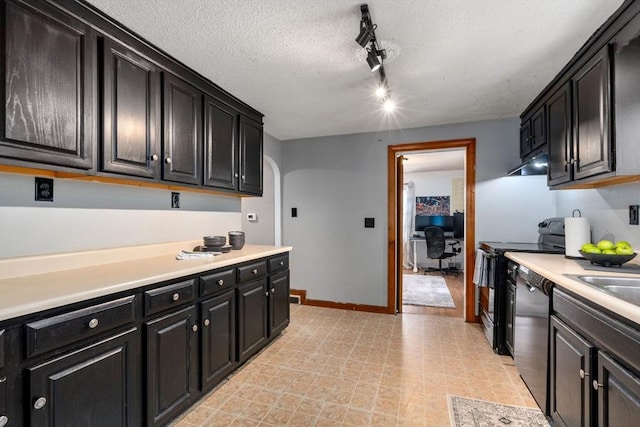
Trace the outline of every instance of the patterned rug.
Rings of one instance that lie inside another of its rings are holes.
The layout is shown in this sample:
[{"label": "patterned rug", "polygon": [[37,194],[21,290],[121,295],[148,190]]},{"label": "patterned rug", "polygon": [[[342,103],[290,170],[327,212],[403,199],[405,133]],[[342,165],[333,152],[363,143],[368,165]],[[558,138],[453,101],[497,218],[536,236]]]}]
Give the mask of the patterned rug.
[{"label": "patterned rug", "polygon": [[444,278],[440,276],[418,275],[409,275],[403,275],[403,283],[402,296],[403,304],[410,305],[427,306],[449,308],[455,308],[455,304],[449,291]]},{"label": "patterned rug", "polygon": [[448,395],[450,418],[452,427],[491,427],[495,426],[524,427],[549,427],[547,420],[540,409],[506,405],[480,400],[465,398],[453,395]]}]

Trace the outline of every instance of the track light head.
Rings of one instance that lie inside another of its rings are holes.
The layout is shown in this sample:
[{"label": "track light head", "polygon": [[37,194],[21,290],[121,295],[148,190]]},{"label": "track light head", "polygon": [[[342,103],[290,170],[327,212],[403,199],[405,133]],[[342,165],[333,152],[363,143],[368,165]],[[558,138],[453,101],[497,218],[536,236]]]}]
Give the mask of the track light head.
[{"label": "track light head", "polygon": [[369,28],[364,21],[363,19],[361,22],[360,28],[360,32],[358,36],[355,40],[361,47],[365,48],[369,42],[370,42],[374,35],[372,31]]},{"label": "track light head", "polygon": [[376,54],[373,50],[368,50],[367,62],[370,67],[372,72],[376,71],[380,68],[381,64]]}]

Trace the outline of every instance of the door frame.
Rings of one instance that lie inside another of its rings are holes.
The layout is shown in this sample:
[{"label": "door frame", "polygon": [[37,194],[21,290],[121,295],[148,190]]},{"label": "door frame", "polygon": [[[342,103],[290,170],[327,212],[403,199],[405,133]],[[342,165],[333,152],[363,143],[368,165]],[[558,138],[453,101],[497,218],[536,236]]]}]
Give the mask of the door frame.
[{"label": "door frame", "polygon": [[476,138],[410,143],[387,146],[388,188],[388,203],[387,282],[387,313],[396,313],[397,290],[402,290],[402,261],[403,257],[402,238],[402,232],[398,222],[403,214],[399,211],[401,204],[397,201],[402,191],[403,177],[398,175],[396,164],[399,155],[411,152],[461,148],[465,149],[465,201],[464,278],[465,297],[464,302],[464,320],[470,322],[477,322],[474,305],[475,297],[475,288],[472,281],[473,271],[475,239],[475,181],[476,159]]}]

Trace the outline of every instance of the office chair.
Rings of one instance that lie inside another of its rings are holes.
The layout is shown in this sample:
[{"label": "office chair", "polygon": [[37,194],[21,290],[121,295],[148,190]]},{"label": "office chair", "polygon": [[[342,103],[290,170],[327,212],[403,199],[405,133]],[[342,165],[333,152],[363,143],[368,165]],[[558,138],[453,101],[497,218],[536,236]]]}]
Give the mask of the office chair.
[{"label": "office chair", "polygon": [[430,226],[424,228],[425,239],[427,247],[427,257],[431,259],[438,259],[438,268],[429,267],[424,270],[424,274],[434,271],[439,271],[443,276],[448,273],[458,274],[458,270],[445,268],[442,267],[442,260],[447,258],[454,257],[462,251],[458,241],[454,241],[448,244],[451,246],[450,252],[445,252],[446,245],[446,241],[443,229],[435,226]]}]

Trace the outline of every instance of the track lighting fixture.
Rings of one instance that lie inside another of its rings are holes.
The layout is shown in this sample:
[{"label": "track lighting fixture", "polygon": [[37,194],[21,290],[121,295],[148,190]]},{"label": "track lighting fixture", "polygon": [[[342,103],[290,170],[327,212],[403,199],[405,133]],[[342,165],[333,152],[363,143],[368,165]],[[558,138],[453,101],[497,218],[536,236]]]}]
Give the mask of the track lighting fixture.
[{"label": "track lighting fixture", "polygon": [[372,23],[370,14],[367,3],[360,6],[362,17],[360,23],[360,31],[355,41],[363,48],[367,50],[366,60],[372,72],[378,71],[380,78],[380,83],[376,90],[376,95],[382,100],[385,111],[389,112],[396,108],[392,100],[391,102],[389,89],[384,68],[384,62],[386,59],[386,51],[380,48],[379,43],[375,34],[376,25]]}]

